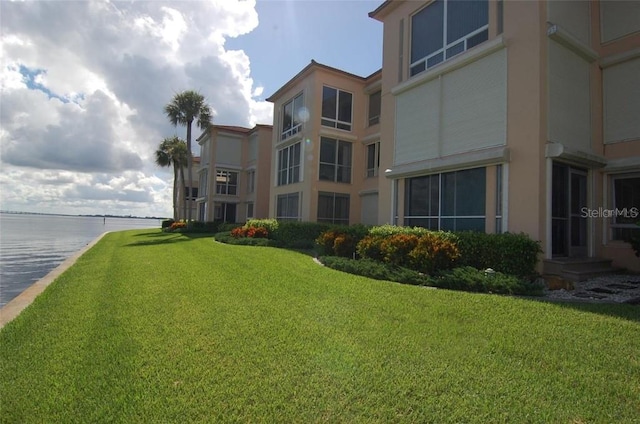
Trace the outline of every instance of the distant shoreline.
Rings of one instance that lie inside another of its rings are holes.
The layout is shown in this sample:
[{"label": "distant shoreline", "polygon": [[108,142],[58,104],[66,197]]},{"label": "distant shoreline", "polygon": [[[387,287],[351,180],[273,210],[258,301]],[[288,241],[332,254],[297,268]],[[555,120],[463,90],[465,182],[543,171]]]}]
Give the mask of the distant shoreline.
[{"label": "distant shoreline", "polygon": [[0,210],[0,213],[4,214],[27,215],[34,215],[57,216],[84,217],[93,217],[114,218],[137,219],[142,219],[161,220],[170,219],[165,217],[144,217],[129,215],[122,215],[100,214],[85,214],[75,215],[71,214],[49,213],[36,212],[14,211]]}]

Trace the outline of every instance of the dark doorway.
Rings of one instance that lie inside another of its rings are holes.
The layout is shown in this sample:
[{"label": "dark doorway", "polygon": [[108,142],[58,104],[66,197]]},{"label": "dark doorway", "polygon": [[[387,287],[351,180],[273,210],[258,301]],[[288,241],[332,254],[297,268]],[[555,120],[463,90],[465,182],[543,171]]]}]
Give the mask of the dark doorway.
[{"label": "dark doorway", "polygon": [[566,164],[554,163],[552,173],[552,255],[558,257],[587,257],[587,220],[585,212],[587,205],[587,170],[572,167]]}]

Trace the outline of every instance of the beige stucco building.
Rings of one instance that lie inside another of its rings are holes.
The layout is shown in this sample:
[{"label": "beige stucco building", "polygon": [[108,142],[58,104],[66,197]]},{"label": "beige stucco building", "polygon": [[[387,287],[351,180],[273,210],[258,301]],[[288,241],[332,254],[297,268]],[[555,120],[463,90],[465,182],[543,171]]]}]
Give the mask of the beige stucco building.
[{"label": "beige stucco building", "polygon": [[378,221],[443,229],[524,232],[542,243],[547,267],[554,267],[553,258],[609,258],[616,265],[640,271],[640,262],[624,239],[634,230],[640,202],[640,1],[483,1],[465,2],[439,0],[431,1],[386,1],[369,15],[384,24],[380,168],[385,170],[379,185]]},{"label": "beige stucco building", "polygon": [[211,125],[208,130],[203,132],[197,139],[200,149],[200,164],[197,172],[198,186],[198,193],[195,200],[196,216],[198,221],[221,221],[241,224],[250,218],[268,218],[271,168],[271,141],[272,127],[268,125],[257,125],[251,128],[233,126]]},{"label": "beige stucco building", "polygon": [[[526,233],[541,243],[543,251],[540,270],[568,275],[580,271],[573,265],[585,262],[591,271],[610,264],[640,271],[640,262],[626,240],[637,231],[640,211],[640,1],[610,1],[397,0],[384,2],[369,15],[383,24],[383,68],[365,78],[313,61],[267,99],[274,103],[273,132],[270,127],[245,128],[214,126],[197,140],[203,149],[199,174],[198,219],[242,222],[249,217],[272,217],[285,220],[424,226],[431,229]],[[224,184],[242,186],[255,180],[254,192],[225,191]]]},{"label": "beige stucco building", "polygon": [[378,206],[380,126],[380,83],[381,73],[377,72],[367,77],[360,77],[313,61],[271,96],[267,100],[274,103],[274,124],[271,162],[273,166],[269,216],[282,220],[314,221],[346,224],[363,223],[374,224],[378,223]]}]

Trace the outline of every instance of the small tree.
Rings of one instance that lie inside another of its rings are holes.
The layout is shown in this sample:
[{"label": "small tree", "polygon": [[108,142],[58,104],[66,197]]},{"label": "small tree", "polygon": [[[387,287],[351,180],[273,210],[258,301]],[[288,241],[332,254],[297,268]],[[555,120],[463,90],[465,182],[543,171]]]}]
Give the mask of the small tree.
[{"label": "small tree", "polygon": [[[165,138],[160,144],[155,153],[156,164],[162,167],[172,167],[174,176],[173,185],[173,196],[172,200],[173,206],[173,219],[177,221],[177,189],[178,173],[179,171],[183,182],[184,180],[184,168],[187,164],[187,147],[185,142],[177,137]],[[186,200],[184,203],[184,205],[186,214]]]}]

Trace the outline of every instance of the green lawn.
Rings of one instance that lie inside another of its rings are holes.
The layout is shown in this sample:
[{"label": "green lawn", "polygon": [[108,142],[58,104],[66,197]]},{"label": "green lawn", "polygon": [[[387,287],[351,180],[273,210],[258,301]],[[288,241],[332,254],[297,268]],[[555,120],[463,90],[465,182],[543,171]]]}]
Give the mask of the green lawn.
[{"label": "green lawn", "polygon": [[609,423],[640,422],[640,309],[635,306],[558,304],[515,298],[429,289],[371,280],[321,267],[304,254],[272,248],[222,245],[207,237],[192,237],[149,230],[109,233],[17,318],[0,331],[0,423],[177,422],[364,422],[471,422]]}]

